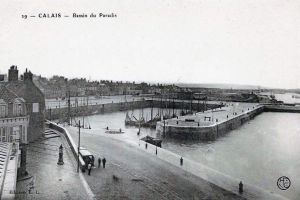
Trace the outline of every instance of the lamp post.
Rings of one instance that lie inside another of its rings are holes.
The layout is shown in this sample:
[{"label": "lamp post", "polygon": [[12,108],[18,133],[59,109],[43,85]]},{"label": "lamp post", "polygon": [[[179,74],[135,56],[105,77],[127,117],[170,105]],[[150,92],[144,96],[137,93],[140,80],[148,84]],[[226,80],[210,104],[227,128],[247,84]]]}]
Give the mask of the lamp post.
[{"label": "lamp post", "polygon": [[79,131],[78,145],[78,149],[77,162],[77,171],[79,174],[79,159],[80,145],[80,130],[81,126],[80,123],[80,119],[79,121],[78,127]]}]

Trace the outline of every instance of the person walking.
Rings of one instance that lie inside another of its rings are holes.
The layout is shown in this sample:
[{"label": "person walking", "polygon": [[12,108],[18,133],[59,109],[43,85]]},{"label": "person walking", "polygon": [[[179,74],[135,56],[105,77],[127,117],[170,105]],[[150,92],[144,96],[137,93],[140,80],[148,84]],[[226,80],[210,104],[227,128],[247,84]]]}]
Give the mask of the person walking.
[{"label": "person walking", "polygon": [[180,165],[183,165],[183,158],[181,156],[180,161]]},{"label": "person walking", "polygon": [[98,168],[102,167],[101,166],[101,158],[99,156],[98,161]]},{"label": "person walking", "polygon": [[239,193],[243,193],[243,185],[242,181],[240,181],[239,186]]},{"label": "person walking", "polygon": [[90,162],[88,165],[88,175],[90,175],[92,166]]},{"label": "person walking", "polygon": [[106,160],[105,158],[102,159],[103,167],[104,168],[105,168]]}]

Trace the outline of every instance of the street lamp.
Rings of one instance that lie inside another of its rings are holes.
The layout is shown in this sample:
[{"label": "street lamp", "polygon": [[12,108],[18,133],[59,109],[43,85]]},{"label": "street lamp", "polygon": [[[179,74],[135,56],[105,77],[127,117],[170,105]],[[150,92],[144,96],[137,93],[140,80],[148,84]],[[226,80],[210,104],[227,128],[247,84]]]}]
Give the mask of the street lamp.
[{"label": "street lamp", "polygon": [[77,171],[79,174],[79,158],[80,154],[79,156],[80,150],[80,130],[81,126],[80,123],[80,119],[79,121],[78,127],[79,131],[78,145],[78,149],[77,162]]}]

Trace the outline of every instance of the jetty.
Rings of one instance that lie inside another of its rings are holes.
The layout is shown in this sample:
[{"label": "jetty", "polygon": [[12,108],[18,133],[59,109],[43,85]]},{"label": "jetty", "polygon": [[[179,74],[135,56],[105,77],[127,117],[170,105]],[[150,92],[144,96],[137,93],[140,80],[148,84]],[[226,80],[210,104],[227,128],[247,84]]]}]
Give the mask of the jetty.
[{"label": "jetty", "polygon": [[224,106],[219,108],[215,108],[208,110],[196,113],[192,115],[180,116],[179,117],[161,121],[157,123],[156,129],[158,134],[163,137],[177,138],[182,139],[200,140],[204,141],[209,140],[214,140],[228,132],[237,128],[254,117],[263,112],[279,112],[300,113],[300,106],[288,104],[270,104],[248,103],[244,103],[228,102],[223,105]]}]

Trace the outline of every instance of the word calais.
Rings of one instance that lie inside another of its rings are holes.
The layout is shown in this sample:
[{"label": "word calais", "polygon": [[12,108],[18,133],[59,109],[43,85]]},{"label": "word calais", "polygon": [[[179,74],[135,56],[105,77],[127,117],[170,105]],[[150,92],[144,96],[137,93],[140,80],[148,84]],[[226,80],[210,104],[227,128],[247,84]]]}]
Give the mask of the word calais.
[{"label": "word calais", "polygon": [[113,13],[97,13],[99,14],[92,13],[88,14],[84,13],[72,13],[72,15],[69,15],[61,13],[40,13],[36,15],[22,15],[22,16],[23,19],[27,19],[28,17],[35,18],[35,17],[40,18],[45,18],[43,19],[50,18],[66,18],[70,17],[75,18],[110,18],[116,18],[117,16],[117,14]]}]

